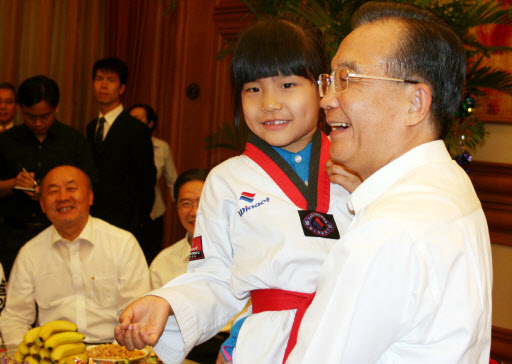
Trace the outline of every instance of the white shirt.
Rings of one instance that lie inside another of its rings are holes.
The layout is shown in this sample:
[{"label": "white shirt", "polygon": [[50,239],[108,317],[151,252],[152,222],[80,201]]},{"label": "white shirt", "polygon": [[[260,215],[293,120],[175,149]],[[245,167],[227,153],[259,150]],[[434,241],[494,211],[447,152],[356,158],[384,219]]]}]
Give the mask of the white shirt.
[{"label": "white shirt", "polygon": [[[105,140],[109,130],[117,118],[122,112],[125,109],[121,103],[120,105],[106,114],[104,115],[100,112],[99,116],[98,117],[98,122],[101,117],[105,118],[105,122],[103,128],[103,140]],[[99,126],[99,121],[96,126],[96,132]]]},{"label": "white shirt", "polygon": [[186,273],[189,262],[190,250],[191,247],[188,241],[188,233],[184,238],[161,251],[154,259],[149,268],[150,273],[151,289],[154,290],[160,288],[168,282],[181,274]]},{"label": "white shirt", "polygon": [[488,363],[490,350],[492,267],[488,228],[482,208],[467,174],[450,158],[442,141],[436,141],[418,146],[373,174],[354,191],[350,198],[355,217],[344,237],[332,248],[318,277],[317,293],[301,324],[297,344],[286,363],[330,363],[427,364]]},{"label": "white shirt", "polygon": [[118,322],[119,315],[130,302],[149,291],[149,273],[143,252],[132,234],[91,216],[79,237],[72,242],[62,238],[54,227],[50,226],[27,243],[20,249],[12,270],[8,287],[6,306],[2,312],[2,335],[6,344],[19,344],[38,314],[38,324],[42,325],[47,322],[58,319],[64,319],[75,323],[87,342],[113,342],[113,331]]},{"label": "white shirt", "polygon": [[173,195],[173,190],[174,184],[177,178],[177,173],[173,158],[169,145],[163,140],[152,136],[152,140],[154,151],[154,161],[157,171],[157,175],[155,189],[155,200],[150,216],[152,220],[154,220],[163,215],[166,209],[166,205],[163,198],[159,182],[162,175],[165,177],[165,180],[170,192],[171,198]]}]

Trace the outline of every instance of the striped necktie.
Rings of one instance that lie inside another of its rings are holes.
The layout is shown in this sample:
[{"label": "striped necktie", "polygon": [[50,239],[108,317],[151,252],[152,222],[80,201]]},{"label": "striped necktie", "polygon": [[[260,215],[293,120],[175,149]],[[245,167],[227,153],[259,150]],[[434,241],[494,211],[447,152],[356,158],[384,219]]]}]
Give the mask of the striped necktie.
[{"label": "striped necktie", "polygon": [[98,126],[96,131],[95,138],[94,140],[96,144],[100,144],[103,140],[104,128],[104,124],[106,121],[104,117],[101,117],[98,122]]}]

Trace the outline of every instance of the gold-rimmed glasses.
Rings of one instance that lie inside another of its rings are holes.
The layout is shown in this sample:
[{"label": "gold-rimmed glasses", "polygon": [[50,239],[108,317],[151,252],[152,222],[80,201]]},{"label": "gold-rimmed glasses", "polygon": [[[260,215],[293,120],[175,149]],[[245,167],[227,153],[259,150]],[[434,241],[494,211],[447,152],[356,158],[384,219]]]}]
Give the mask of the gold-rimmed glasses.
[{"label": "gold-rimmed glasses", "polygon": [[419,81],[399,79],[379,76],[364,75],[351,72],[347,69],[336,69],[330,74],[320,74],[318,81],[320,97],[324,97],[330,85],[333,84],[333,93],[342,93],[347,91],[349,86],[349,79],[354,78],[359,78],[381,80],[408,83],[415,84],[420,83]]}]

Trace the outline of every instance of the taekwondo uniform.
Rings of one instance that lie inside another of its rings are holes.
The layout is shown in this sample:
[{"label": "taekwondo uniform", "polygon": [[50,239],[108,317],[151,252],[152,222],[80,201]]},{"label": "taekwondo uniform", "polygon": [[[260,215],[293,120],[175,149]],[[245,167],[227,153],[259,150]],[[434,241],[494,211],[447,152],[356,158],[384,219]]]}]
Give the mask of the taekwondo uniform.
[{"label": "taekwondo uniform", "polygon": [[[163,334],[154,349],[165,363],[180,363],[194,346],[214,336],[229,320],[243,309],[251,294],[253,306],[240,331],[234,356],[235,363],[278,363],[283,361],[295,316],[302,316],[315,292],[317,275],[329,251],[349,225],[352,217],[347,208],[348,192],[339,185],[331,184],[325,171],[325,164],[329,157],[330,140],[318,130],[313,137],[308,182],[307,187],[284,159],[269,145],[254,135],[250,136],[243,155],[229,159],[212,170],[206,180],[197,216],[188,272],[174,279],[162,288],[151,293],[166,299],[176,314],[169,318]],[[286,293],[284,298],[280,296],[281,290],[292,291]],[[297,330],[300,320],[294,322]]]}]

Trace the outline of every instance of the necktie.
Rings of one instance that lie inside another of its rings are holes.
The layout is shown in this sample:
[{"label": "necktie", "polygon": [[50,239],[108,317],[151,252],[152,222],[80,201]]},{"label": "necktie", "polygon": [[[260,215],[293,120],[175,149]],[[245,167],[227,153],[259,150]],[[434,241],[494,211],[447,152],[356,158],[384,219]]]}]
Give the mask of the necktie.
[{"label": "necktie", "polygon": [[98,125],[95,136],[95,143],[98,144],[102,142],[103,141],[104,125],[104,124],[106,121],[104,117],[101,117],[98,122]]}]

